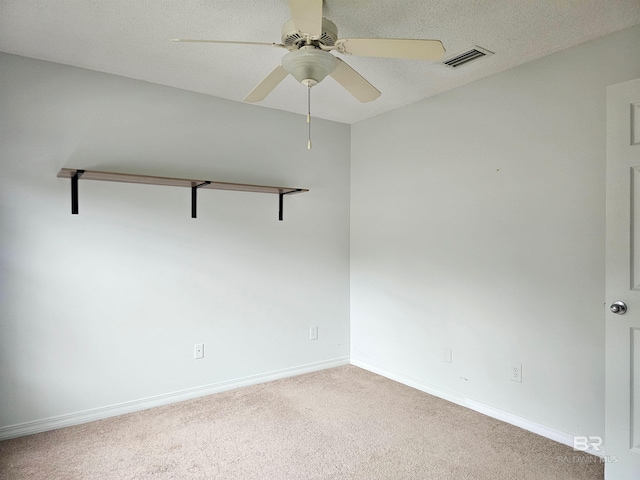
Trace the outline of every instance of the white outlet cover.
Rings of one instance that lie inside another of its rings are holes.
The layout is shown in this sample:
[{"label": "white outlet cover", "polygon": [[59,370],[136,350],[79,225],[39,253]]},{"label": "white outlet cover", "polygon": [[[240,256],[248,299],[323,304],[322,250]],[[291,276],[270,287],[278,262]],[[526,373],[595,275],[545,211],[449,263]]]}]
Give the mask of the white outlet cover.
[{"label": "white outlet cover", "polygon": [[452,349],[449,347],[445,347],[444,350],[444,362],[447,363],[452,363]]},{"label": "white outlet cover", "polygon": [[515,382],[522,383],[522,365],[515,362],[511,364],[510,371],[510,379]]}]

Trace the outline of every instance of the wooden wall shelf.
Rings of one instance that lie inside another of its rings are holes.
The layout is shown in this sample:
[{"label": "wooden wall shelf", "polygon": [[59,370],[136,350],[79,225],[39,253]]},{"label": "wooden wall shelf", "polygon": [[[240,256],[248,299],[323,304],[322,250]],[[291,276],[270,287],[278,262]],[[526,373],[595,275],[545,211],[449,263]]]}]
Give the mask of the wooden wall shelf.
[{"label": "wooden wall shelf", "polygon": [[192,218],[196,218],[197,198],[197,189],[210,189],[275,194],[279,195],[279,220],[283,220],[283,199],[284,195],[308,192],[308,189],[295,188],[221,182],[205,180],[166,177],[87,170],[63,168],[57,174],[57,178],[71,178],[72,214],[78,214],[78,179],[89,180],[169,186],[184,187],[191,188],[192,196]]}]

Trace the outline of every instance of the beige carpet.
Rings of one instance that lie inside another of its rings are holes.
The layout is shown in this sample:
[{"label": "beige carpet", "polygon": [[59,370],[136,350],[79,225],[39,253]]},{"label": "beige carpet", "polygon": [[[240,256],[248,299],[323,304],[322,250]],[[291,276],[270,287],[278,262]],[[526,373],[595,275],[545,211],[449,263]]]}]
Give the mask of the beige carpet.
[{"label": "beige carpet", "polygon": [[453,480],[516,479],[599,480],[603,478],[603,467],[596,457],[577,452],[568,447],[352,366],[345,366],[214,395],[176,404],[26,437],[0,442],[0,479],[225,479],[449,479]]}]

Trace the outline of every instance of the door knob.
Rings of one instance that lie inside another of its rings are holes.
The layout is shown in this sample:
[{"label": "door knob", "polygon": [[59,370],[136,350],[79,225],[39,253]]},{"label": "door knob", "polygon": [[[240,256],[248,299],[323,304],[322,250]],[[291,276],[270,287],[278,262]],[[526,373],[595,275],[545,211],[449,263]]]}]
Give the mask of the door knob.
[{"label": "door knob", "polygon": [[622,314],[626,313],[627,309],[627,307],[625,303],[621,301],[617,301],[613,303],[612,303],[610,307],[610,311],[616,314],[622,315]]}]

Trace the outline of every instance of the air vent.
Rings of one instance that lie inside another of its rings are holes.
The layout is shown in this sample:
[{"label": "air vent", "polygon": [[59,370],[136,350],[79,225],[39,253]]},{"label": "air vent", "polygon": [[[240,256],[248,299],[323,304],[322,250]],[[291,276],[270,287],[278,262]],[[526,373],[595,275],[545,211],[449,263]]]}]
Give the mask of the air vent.
[{"label": "air vent", "polygon": [[453,68],[457,68],[476,60],[489,55],[492,55],[493,53],[483,48],[476,46],[466,50],[466,51],[459,53],[448,59],[442,61],[442,63],[448,66]]}]

